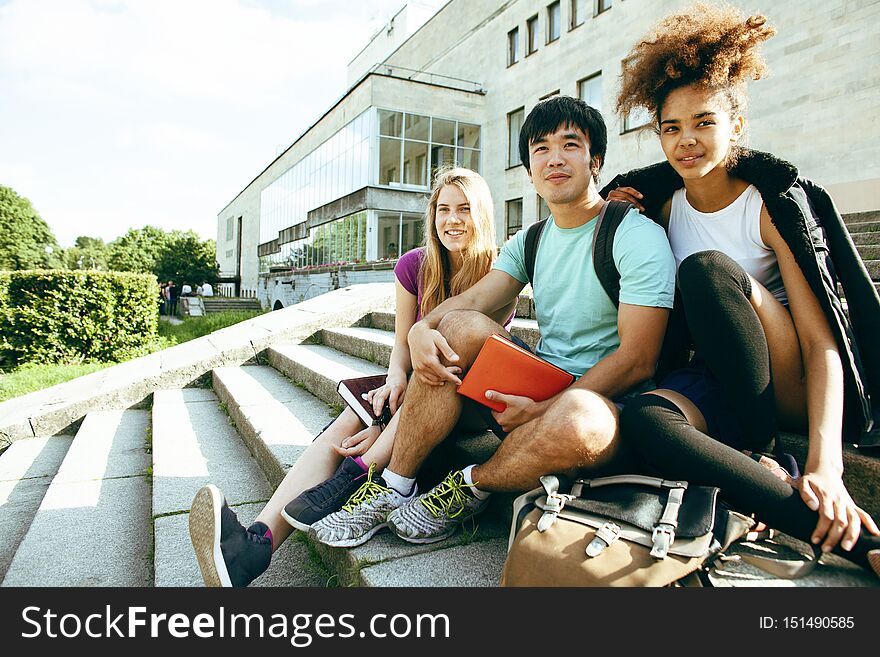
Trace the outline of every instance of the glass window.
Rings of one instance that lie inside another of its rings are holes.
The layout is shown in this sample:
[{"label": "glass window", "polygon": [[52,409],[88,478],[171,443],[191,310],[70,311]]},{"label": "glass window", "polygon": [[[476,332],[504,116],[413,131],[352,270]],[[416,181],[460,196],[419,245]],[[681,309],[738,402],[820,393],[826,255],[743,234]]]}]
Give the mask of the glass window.
[{"label": "glass window", "polygon": [[550,211],[548,206],[546,202],[542,197],[538,196],[537,199],[537,220],[539,221],[548,218],[550,215]]},{"label": "glass window", "polygon": [[228,217],[227,221],[226,234],[226,240],[229,241],[233,239],[234,235],[234,221],[233,217]]},{"label": "glass window", "polygon": [[443,144],[454,145],[455,137],[455,122],[447,120],[434,118],[432,121],[432,134],[431,141],[436,144]]},{"label": "glass window", "polygon": [[409,185],[414,185],[427,186],[427,161],[429,144],[424,143],[407,141],[404,142],[403,166],[403,183]]},{"label": "glass window", "polygon": [[387,185],[401,182],[400,168],[401,148],[401,140],[388,138],[380,138],[379,157],[379,185]]},{"label": "glass window", "polygon": [[464,167],[479,173],[480,169],[480,152],[476,150],[464,149],[457,149],[457,162]]},{"label": "glass window", "polygon": [[406,130],[404,135],[406,139],[428,141],[429,137],[429,126],[430,122],[429,117],[412,114],[406,114]]},{"label": "glass window", "polygon": [[523,198],[506,201],[506,234],[508,238],[513,235],[522,228]]},{"label": "glass window", "polygon": [[400,217],[399,213],[379,213],[378,218],[378,234],[379,238],[378,249],[378,259],[398,258],[400,254],[398,247],[400,228]]},{"label": "glass window", "polygon": [[571,0],[570,28],[574,28],[583,24],[587,15],[587,0]]},{"label": "glass window", "polygon": [[553,42],[560,37],[561,25],[561,12],[560,1],[558,0],[547,7],[548,18],[547,25],[547,43]]},{"label": "glass window", "polygon": [[431,178],[432,182],[438,168],[445,166],[455,164],[455,149],[450,146],[443,146],[433,145],[431,149]]},{"label": "glass window", "polygon": [[578,94],[580,99],[601,112],[602,108],[602,87],[601,74],[596,74],[578,82]]},{"label": "glass window", "polygon": [[595,12],[597,15],[611,8],[612,4],[612,0],[596,0]]},{"label": "glass window", "polygon": [[519,58],[519,32],[518,27],[508,32],[508,56],[507,65],[510,66],[516,63]]},{"label": "glass window", "polygon": [[640,107],[635,109],[625,116],[622,129],[623,133],[630,131],[635,130],[650,123],[652,119],[650,112],[646,108]]},{"label": "glass window", "polygon": [[512,167],[521,164],[519,153],[519,144],[518,146],[520,132],[524,119],[524,107],[508,114],[508,167]]},{"label": "glass window", "polygon": [[423,232],[424,220],[420,215],[404,214],[401,227],[401,244],[400,255],[423,244]]},{"label": "glass window", "polygon": [[457,145],[461,147],[480,149],[480,126],[461,122],[458,122],[458,140]]},{"label": "glass window", "polygon": [[401,136],[403,119],[403,114],[399,112],[384,110],[378,110],[379,126],[380,135],[399,137]]},{"label": "glass window", "polygon": [[538,40],[538,16],[536,15],[527,20],[527,47],[526,54],[527,56],[533,53],[537,50]]}]

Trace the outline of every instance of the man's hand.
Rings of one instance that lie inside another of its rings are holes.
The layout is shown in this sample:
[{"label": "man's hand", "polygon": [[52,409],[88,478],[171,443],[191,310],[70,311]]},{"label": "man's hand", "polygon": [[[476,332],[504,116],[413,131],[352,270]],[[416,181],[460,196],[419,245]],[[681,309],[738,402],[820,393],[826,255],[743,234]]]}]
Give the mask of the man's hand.
[{"label": "man's hand", "polygon": [[822,541],[822,551],[829,552],[839,543],[842,549],[849,551],[853,547],[862,527],[874,535],[880,535],[880,530],[869,514],[855,504],[845,487],[841,477],[836,473],[822,470],[810,471],[801,476],[799,488],[802,498],[809,508],[819,513],[819,520],[812,536],[812,543],[817,544]]},{"label": "man's hand", "polygon": [[446,366],[439,360],[442,356],[447,362],[456,363],[459,359],[440,332],[417,323],[413,327],[408,336],[408,341],[414,374],[429,385],[441,386],[448,382],[458,385],[462,383],[458,376],[461,372],[461,368],[454,365]]},{"label": "man's hand", "polygon": [[509,432],[539,416],[542,405],[527,397],[505,394],[488,389],[485,394],[487,399],[505,404],[506,408],[502,412],[492,411],[492,415],[505,432]]},{"label": "man's hand", "polygon": [[608,195],[607,200],[616,200],[628,202],[634,205],[640,212],[644,212],[645,209],[639,200],[643,199],[643,195],[637,190],[631,187],[619,187],[609,192]]}]

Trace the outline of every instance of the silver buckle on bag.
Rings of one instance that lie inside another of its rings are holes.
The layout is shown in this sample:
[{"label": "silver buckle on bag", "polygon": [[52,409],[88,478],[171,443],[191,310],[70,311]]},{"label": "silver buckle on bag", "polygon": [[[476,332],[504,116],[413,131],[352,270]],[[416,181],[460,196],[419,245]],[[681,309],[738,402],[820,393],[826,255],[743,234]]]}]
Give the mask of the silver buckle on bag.
[{"label": "silver buckle on bag", "polygon": [[673,526],[666,524],[660,524],[653,528],[652,537],[652,542],[653,546],[649,556],[659,560],[665,559],[668,553],[670,547],[674,541],[675,533]]},{"label": "silver buckle on bag", "polygon": [[588,557],[596,557],[605,549],[610,546],[613,542],[619,538],[621,530],[618,525],[610,521],[608,521],[598,529],[592,541],[587,547],[585,552]]},{"label": "silver buckle on bag", "polygon": [[547,496],[544,508],[544,512],[538,522],[537,526],[538,532],[544,532],[552,527],[556,520],[559,513],[563,508],[567,500],[572,499],[570,495],[556,493]]}]

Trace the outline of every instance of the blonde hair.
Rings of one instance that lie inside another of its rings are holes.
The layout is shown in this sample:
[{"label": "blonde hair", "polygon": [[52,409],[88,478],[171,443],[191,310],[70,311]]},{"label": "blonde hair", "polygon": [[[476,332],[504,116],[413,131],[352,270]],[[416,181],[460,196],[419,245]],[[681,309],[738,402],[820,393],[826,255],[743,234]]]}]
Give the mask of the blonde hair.
[{"label": "blonde hair", "polygon": [[[446,299],[465,291],[489,272],[494,261],[497,251],[495,235],[493,203],[488,185],[478,173],[462,167],[442,168],[436,173],[425,216],[425,253],[419,273],[419,280],[422,288],[421,315],[425,316]],[[435,221],[439,195],[442,189],[450,185],[457,187],[468,201],[474,232],[461,252],[461,267],[453,277],[448,252],[439,239]]]}]

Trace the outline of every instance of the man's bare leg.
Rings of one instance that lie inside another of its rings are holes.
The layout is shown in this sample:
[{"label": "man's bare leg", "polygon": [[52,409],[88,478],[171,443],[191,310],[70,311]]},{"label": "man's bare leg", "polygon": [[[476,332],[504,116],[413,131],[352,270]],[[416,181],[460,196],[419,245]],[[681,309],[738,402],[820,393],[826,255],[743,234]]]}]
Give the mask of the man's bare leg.
[{"label": "man's bare leg", "polygon": [[[455,385],[447,382],[440,386],[428,385],[414,375],[407,387],[406,401],[400,412],[401,418],[388,469],[403,477],[414,479],[419,469],[435,447],[446,438],[457,422],[461,414],[463,399],[457,394]],[[487,337],[494,333],[509,337],[508,333],[499,325],[481,313],[474,311],[453,311],[444,316],[437,328],[458,356],[460,361],[454,363],[465,373],[476,357]]]}]

